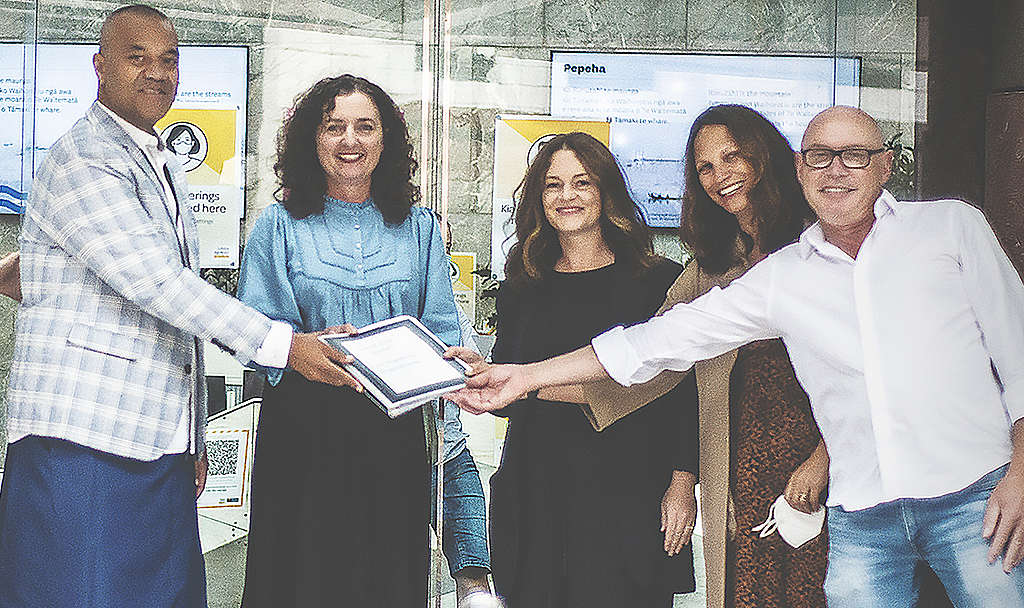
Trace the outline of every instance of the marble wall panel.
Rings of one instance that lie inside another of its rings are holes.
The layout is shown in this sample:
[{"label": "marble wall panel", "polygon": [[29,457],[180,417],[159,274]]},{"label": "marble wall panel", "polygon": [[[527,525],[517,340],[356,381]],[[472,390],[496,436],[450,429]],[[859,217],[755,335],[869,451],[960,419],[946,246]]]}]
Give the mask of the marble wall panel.
[{"label": "marble wall panel", "polygon": [[687,34],[688,48],[692,50],[781,52],[796,53],[827,53],[833,50],[835,15],[835,0],[692,0],[687,3]]},{"label": "marble wall panel", "polygon": [[838,53],[870,53],[882,50],[901,53],[914,53],[916,48],[917,14],[916,0],[836,0],[836,9],[838,16],[836,41]]},{"label": "marble wall panel", "polygon": [[641,49],[682,49],[685,45],[685,34],[687,26],[687,9],[685,0],[548,0],[544,5],[545,45],[555,48]]},{"label": "marble wall panel", "polygon": [[[155,7],[163,11],[173,20],[181,43],[195,42],[244,43],[258,41],[265,16],[256,11],[240,12],[239,3],[198,0],[187,2],[180,0],[176,2],[153,3]],[[93,43],[97,41],[102,23],[111,10],[118,6],[105,2],[92,1],[71,3],[65,0],[44,0],[37,3],[37,40],[79,41]]]},{"label": "marble wall panel", "polygon": [[325,26],[331,31],[350,33],[363,32],[369,35],[395,35],[400,34],[406,21],[405,4],[402,0],[290,0],[286,2],[271,2],[268,12],[268,18],[275,21],[288,21],[296,27],[307,28],[313,25]]},{"label": "marble wall panel", "polygon": [[493,133],[496,110],[484,108],[457,108],[452,111],[451,127],[449,211],[453,213],[472,214],[490,214],[491,208],[493,161]]},{"label": "marble wall panel", "polygon": [[[404,19],[404,5],[402,0],[291,0],[287,2],[274,2],[270,0],[170,0],[151,4],[164,12],[174,21],[181,42],[258,43],[261,38],[260,31],[267,26],[290,26],[313,30],[343,32],[362,32],[377,36],[395,37],[401,33]],[[103,1],[69,2],[65,0],[44,0],[38,3],[38,39],[74,39],[94,41],[104,18],[116,6]]]},{"label": "marble wall panel", "polygon": [[0,0],[0,39],[13,41],[24,40],[30,37],[34,23],[33,2],[14,0]]},{"label": "marble wall panel", "polygon": [[543,44],[544,1],[540,0],[452,0],[452,32],[454,45],[472,44],[477,45],[506,46],[512,45],[538,46]]}]

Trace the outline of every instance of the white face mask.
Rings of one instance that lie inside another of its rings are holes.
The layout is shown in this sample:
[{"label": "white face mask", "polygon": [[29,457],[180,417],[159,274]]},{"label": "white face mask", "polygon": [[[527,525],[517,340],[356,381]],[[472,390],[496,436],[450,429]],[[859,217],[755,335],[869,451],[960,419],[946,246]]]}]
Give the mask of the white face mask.
[{"label": "white face mask", "polygon": [[825,511],[823,507],[810,514],[799,511],[790,506],[784,495],[780,495],[769,509],[768,517],[765,522],[751,529],[752,532],[759,532],[759,537],[764,538],[777,531],[786,543],[795,548],[799,547],[820,535],[823,528],[825,516]]}]

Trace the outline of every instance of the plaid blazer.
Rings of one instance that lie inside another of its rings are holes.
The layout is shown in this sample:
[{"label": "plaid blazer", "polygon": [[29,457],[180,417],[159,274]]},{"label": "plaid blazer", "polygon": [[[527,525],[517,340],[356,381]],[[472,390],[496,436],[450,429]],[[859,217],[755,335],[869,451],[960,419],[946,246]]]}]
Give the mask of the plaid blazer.
[{"label": "plaid blazer", "polygon": [[202,280],[193,269],[198,267],[196,229],[182,169],[169,162],[173,188],[179,198],[189,256],[185,265],[158,174],[128,133],[96,104],[50,148],[35,178],[25,212],[20,236],[22,299],[18,313],[15,346],[8,391],[8,438],[12,441],[29,434],[61,438],[110,453],[143,460],[155,460],[168,450],[183,409],[193,403],[192,428],[197,448],[203,450],[206,408],[203,360],[194,337],[211,340],[242,359],[252,360],[270,328],[270,320]]}]

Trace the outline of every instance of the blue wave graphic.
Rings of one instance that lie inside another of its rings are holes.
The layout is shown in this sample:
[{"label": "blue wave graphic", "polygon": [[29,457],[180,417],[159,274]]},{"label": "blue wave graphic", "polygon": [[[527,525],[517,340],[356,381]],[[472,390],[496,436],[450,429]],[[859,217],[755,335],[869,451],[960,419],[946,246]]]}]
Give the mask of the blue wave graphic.
[{"label": "blue wave graphic", "polygon": [[28,194],[19,191],[5,184],[0,184],[0,194],[6,194],[16,199],[21,200],[26,200]]},{"label": "blue wave graphic", "polygon": [[25,208],[23,204],[3,198],[0,198],[0,213],[7,213],[9,209],[10,212],[19,213],[24,213]]}]

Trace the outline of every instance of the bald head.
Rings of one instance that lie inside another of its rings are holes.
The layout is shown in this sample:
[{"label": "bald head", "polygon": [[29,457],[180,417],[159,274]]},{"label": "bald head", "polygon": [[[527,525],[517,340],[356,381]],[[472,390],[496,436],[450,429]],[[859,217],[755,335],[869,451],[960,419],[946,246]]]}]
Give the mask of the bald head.
[{"label": "bald head", "polygon": [[118,28],[132,17],[139,17],[166,23],[172,29],[169,18],[159,10],[147,5],[137,4],[121,7],[111,12],[104,21],[100,33],[99,47],[101,52],[111,44],[112,40],[116,37]]},{"label": "bald head", "polygon": [[806,149],[810,141],[814,141],[821,131],[834,127],[844,130],[848,130],[858,138],[858,144],[873,149],[882,148],[882,133],[875,119],[861,109],[848,106],[834,106],[824,110],[818,114],[809,122],[804,134],[801,145],[802,149]]}]

